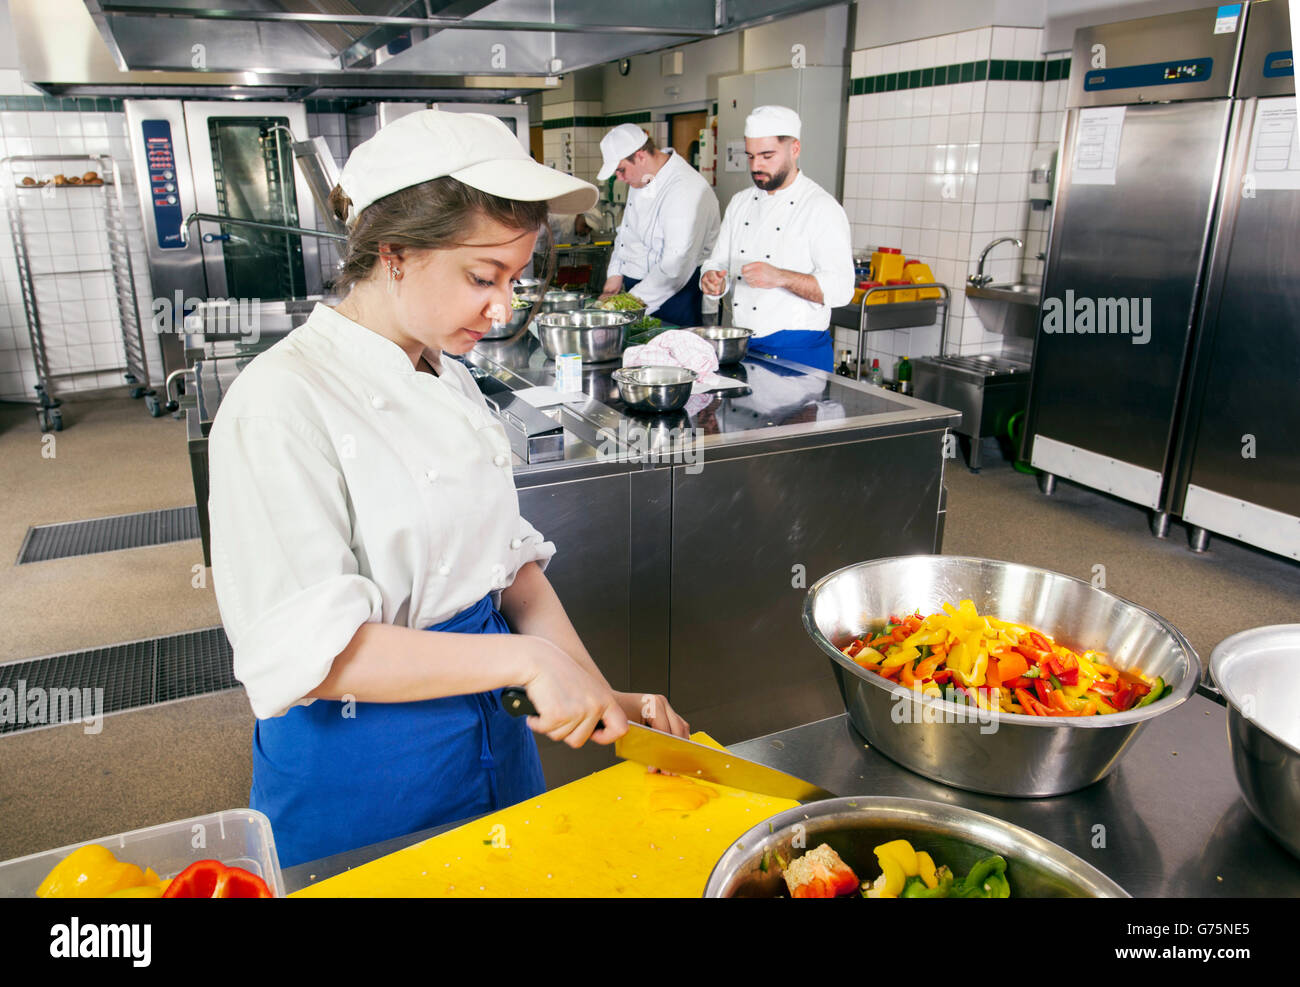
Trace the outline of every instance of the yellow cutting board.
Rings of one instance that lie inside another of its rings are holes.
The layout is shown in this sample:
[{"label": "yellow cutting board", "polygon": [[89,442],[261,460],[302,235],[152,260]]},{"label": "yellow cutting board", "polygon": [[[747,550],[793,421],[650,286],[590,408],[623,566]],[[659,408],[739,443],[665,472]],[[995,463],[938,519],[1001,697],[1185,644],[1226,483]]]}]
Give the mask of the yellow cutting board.
[{"label": "yellow cutting board", "polygon": [[[715,862],[740,835],[761,821],[798,803],[686,778],[649,774],[644,766],[627,761],[296,892],[292,897],[699,897]],[[721,748],[708,734],[695,733],[691,739]]]}]

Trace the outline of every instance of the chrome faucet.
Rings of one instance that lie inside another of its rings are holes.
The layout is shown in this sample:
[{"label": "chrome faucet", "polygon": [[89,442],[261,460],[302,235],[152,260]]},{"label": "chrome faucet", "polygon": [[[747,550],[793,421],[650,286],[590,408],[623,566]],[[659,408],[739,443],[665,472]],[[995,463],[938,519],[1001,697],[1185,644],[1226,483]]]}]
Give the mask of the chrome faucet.
[{"label": "chrome faucet", "polygon": [[1023,241],[1019,238],[1007,236],[996,239],[984,247],[979,257],[976,272],[968,277],[968,283],[977,287],[984,287],[993,281],[993,276],[984,274],[984,266],[986,257],[993,247],[1003,242],[1012,242],[1019,248],[1023,248]]}]

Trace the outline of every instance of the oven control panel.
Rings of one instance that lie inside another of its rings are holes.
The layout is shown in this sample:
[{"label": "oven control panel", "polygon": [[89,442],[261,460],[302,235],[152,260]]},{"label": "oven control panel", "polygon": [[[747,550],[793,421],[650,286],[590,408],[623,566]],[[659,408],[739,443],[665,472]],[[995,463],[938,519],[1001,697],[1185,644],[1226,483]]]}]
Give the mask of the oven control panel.
[{"label": "oven control panel", "polygon": [[158,245],[161,249],[176,249],[185,247],[181,234],[181,226],[184,219],[180,203],[171,128],[168,120],[142,120],[142,136],[144,141],[155,229]]}]

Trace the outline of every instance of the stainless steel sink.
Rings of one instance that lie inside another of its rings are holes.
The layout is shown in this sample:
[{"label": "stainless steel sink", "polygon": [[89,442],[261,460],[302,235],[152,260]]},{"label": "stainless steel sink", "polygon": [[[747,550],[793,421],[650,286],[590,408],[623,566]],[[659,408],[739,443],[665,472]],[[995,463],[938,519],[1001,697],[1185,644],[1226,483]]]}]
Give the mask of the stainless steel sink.
[{"label": "stainless steel sink", "polygon": [[1031,341],[1036,334],[1038,309],[1041,297],[1041,285],[1018,282],[979,286],[967,283],[965,293],[985,329],[1009,337],[1019,337]]}]

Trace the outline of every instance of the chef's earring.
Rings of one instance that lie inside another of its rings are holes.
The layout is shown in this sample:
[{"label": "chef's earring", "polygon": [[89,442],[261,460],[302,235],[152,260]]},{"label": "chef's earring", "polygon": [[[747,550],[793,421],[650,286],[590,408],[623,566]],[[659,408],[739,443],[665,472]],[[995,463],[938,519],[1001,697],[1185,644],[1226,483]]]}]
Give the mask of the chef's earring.
[{"label": "chef's earring", "polygon": [[390,262],[388,266],[389,276],[387,290],[390,295],[395,292],[397,281],[401,279],[402,273]]}]

